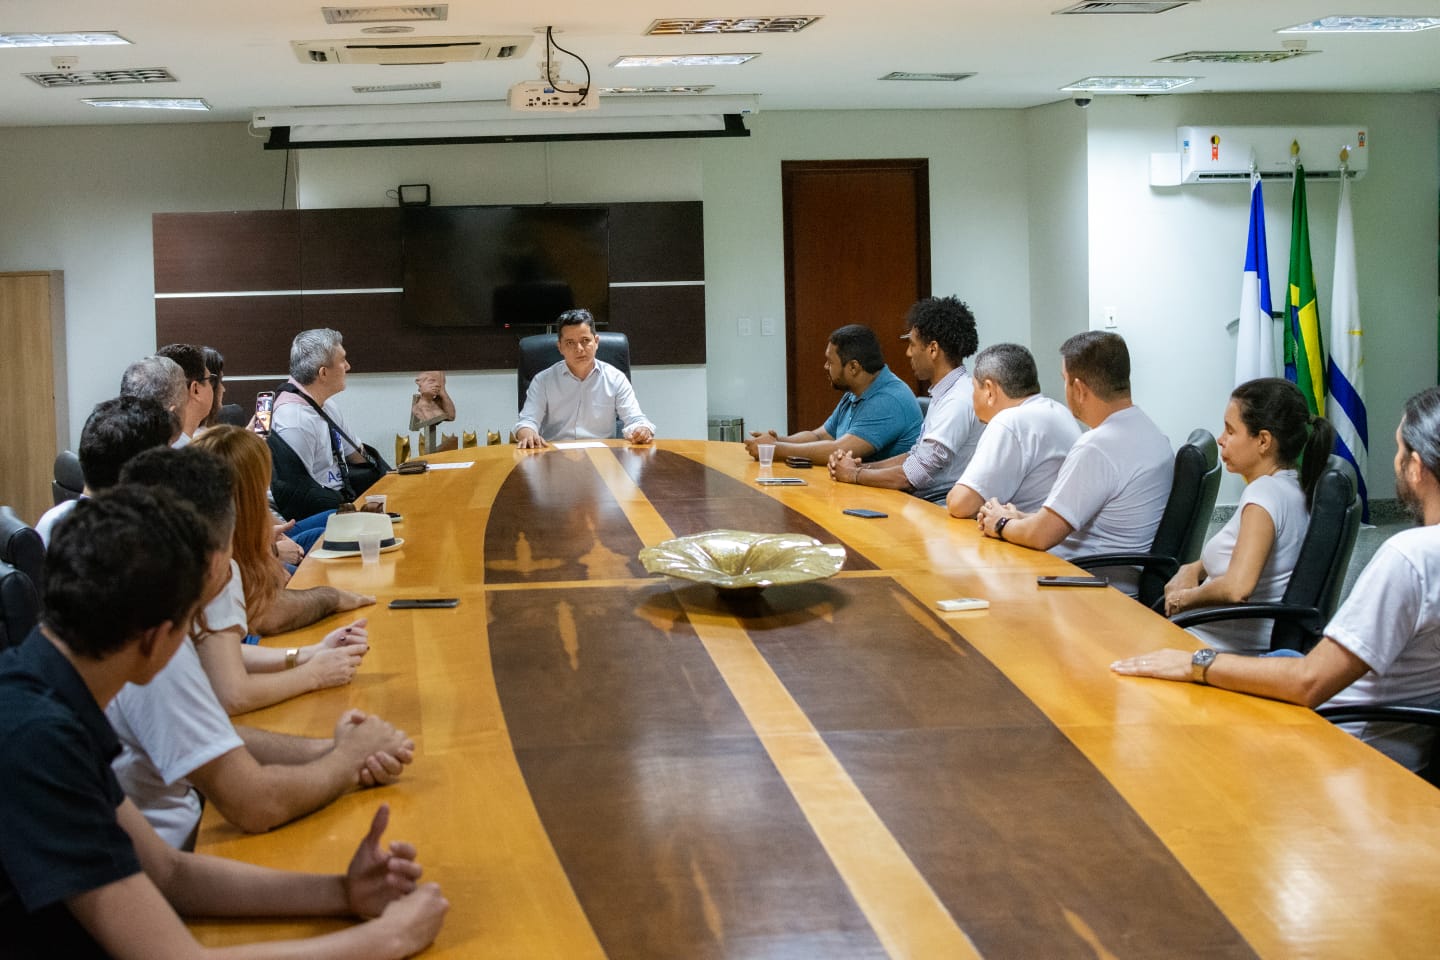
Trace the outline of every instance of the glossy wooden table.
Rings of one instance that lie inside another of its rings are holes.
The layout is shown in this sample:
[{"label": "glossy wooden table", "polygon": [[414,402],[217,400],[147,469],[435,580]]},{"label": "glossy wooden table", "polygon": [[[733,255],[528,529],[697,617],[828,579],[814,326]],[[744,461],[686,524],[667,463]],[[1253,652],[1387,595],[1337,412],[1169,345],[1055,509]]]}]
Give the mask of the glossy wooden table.
[{"label": "glossy wooden table", "polygon": [[[823,470],[793,471],[807,486],[763,488],[739,444],[660,442],[655,449],[599,448],[522,453],[507,445],[436,456],[474,466],[382,481],[406,544],[370,568],[356,561],[306,562],[294,584],[332,583],[377,594],[370,653],[357,682],[248,716],[247,723],[321,736],[346,706],[378,712],[414,735],[420,755],[398,785],[350,794],[329,808],[266,836],[246,837],[207,814],[201,850],[294,869],[339,870],[377,802],[393,805],[391,836],[412,840],[454,906],[430,956],[515,958],[880,957],[1431,957],[1440,943],[1440,793],[1305,710],[1207,688],[1111,675],[1111,660],[1161,645],[1194,646],[1189,636],[1110,589],[1038,590],[1035,575],[1074,571],[1058,559],[977,537],[974,526],[903,494],[832,484]],[[849,547],[846,571],[823,583],[767,590],[758,601],[731,603],[706,587],[646,576],[634,557],[642,545],[715,527],[802,531]],[[196,924],[211,944],[324,930],[328,924]],[[388,611],[382,604],[397,596],[460,596],[456,610]],[[988,597],[988,612],[937,614],[936,599]],[[889,518],[865,521],[841,514],[845,506],[884,509]],[[340,619],[295,636],[315,638]]]}]

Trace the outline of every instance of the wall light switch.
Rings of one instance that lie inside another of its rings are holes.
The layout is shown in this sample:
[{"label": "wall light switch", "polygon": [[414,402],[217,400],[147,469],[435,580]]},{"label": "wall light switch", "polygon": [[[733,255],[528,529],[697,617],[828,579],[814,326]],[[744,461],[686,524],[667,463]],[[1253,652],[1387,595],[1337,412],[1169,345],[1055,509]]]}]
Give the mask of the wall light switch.
[{"label": "wall light switch", "polygon": [[737,319],[737,334],[742,337],[747,337],[753,335],[753,324],[751,318],[741,318]]},{"label": "wall light switch", "polygon": [[761,318],[761,336],[774,336],[776,332],[776,327],[775,318]]},{"label": "wall light switch", "polygon": [[1117,328],[1116,308],[1113,306],[1107,306],[1103,308],[1104,326],[1105,330],[1113,330]]}]

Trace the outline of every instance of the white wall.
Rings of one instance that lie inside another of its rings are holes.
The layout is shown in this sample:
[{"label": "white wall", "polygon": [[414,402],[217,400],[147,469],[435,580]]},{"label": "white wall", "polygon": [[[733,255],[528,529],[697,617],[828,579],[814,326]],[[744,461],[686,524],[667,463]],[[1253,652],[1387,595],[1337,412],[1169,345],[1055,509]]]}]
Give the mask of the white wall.
[{"label": "white wall", "polygon": [[[1363,124],[1370,130],[1370,170],[1352,189],[1371,443],[1368,478],[1371,497],[1393,497],[1393,432],[1403,398],[1436,382],[1436,241],[1440,97],[1433,95],[1392,96],[1318,95],[1270,96],[1196,95],[1152,98],[1098,97],[1088,111],[1089,247],[1089,307],[1092,324],[1099,327],[1104,309],[1113,306],[1132,353],[1134,396],[1174,441],[1198,425],[1217,431],[1233,378],[1235,334],[1225,326],[1237,316],[1248,220],[1247,183],[1158,188],[1148,186],[1148,154],[1174,150],[1177,126],[1216,124]],[[1307,184],[1310,239],[1322,325],[1328,330],[1338,184],[1312,181]],[[1273,303],[1283,303],[1290,242],[1290,187],[1276,181],[1265,188],[1268,247]],[[1228,477],[1221,502],[1238,499],[1239,481]]]}]

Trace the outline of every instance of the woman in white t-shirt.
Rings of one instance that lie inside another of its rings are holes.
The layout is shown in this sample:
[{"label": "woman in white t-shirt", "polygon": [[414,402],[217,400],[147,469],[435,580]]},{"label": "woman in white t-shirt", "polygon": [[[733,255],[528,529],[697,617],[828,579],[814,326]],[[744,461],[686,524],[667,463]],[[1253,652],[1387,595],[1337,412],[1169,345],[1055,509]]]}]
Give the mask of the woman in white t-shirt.
[{"label": "woman in white t-shirt", "polygon": [[[1247,484],[1235,512],[1226,525],[1207,542],[1198,561],[1181,567],[1165,588],[1165,612],[1167,617],[1190,609],[1248,601],[1268,602],[1281,600],[1308,529],[1312,493],[1334,444],[1335,431],[1325,418],[1310,415],[1304,396],[1294,384],[1280,378],[1261,378],[1238,386],[1230,396],[1218,442],[1226,469],[1243,477]],[[1227,652],[1268,652],[1270,623],[1264,620],[1232,620],[1190,628],[1212,647]]]}]

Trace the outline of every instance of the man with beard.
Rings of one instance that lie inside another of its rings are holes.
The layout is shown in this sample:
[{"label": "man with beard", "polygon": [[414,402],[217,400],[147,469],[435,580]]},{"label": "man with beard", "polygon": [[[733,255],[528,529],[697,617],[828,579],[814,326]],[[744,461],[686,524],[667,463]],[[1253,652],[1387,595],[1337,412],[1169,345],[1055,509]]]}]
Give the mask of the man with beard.
[{"label": "man with beard", "polygon": [[912,305],[906,319],[907,356],[917,379],[929,382],[930,405],[924,416],[921,438],[908,452],[883,461],[864,464],[848,450],[840,450],[829,457],[829,473],[835,481],[904,490],[932,502],[942,503],[971,460],[984,428],[973,405],[974,386],[964,362],[978,347],[975,319],[968,306],[955,297],[927,298]]},{"label": "man with beard", "polygon": [[780,437],[776,431],[754,432],[743,442],[752,458],[759,460],[759,444],[775,444],[775,458],[803,457],[817,464],[826,464],[835,451],[846,450],[859,460],[882,461],[908,453],[921,435],[922,415],[912,390],[886,366],[878,339],[870,328],[852,323],[831,333],[825,351],[825,369],[835,390],[846,391],[829,419],[820,428]]},{"label": "man with beard", "polygon": [[[1115,673],[1208,684],[1229,690],[1311,706],[1393,704],[1440,706],[1440,501],[1440,387],[1431,387],[1406,401],[1396,437],[1398,449],[1394,464],[1398,496],[1417,519],[1417,528],[1396,534],[1383,544],[1361,574],[1346,601],[1326,627],[1320,643],[1304,657],[1255,657],[1203,649],[1197,652],[1163,650],[1113,663]],[[1389,723],[1345,725],[1351,732],[1414,771],[1425,768],[1434,737],[1430,728]]]}]

